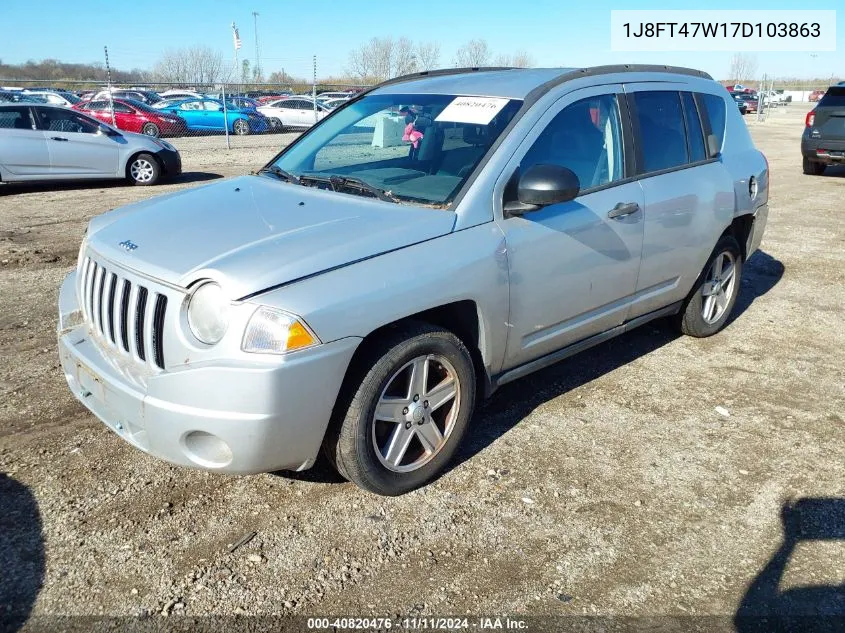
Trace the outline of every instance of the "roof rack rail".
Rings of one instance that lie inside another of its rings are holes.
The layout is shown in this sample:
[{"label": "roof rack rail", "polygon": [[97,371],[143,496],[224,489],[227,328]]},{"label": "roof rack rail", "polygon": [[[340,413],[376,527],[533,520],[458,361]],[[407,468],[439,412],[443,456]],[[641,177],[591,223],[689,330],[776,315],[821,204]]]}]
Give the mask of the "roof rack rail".
[{"label": "roof rack rail", "polygon": [[475,72],[484,72],[493,71],[512,70],[516,68],[508,66],[481,66],[479,67],[447,68],[443,69],[427,70],[400,76],[386,80],[372,87],[372,89],[403,82],[430,77],[434,77]]}]

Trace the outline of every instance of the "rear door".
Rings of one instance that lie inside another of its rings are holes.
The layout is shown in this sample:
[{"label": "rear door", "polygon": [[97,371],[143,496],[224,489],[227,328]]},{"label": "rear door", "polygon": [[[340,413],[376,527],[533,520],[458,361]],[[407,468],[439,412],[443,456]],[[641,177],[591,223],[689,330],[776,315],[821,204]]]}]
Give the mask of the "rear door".
[{"label": "rear door", "polygon": [[[703,267],[720,234],[732,220],[735,200],[733,182],[719,157],[707,157],[705,127],[696,96],[691,92],[682,90],[675,84],[655,83],[625,85],[637,148],[637,174],[645,196],[645,223],[641,267],[629,318],[635,318],[684,299]],[[723,110],[727,101],[720,99]]]},{"label": "rear door", "polygon": [[47,143],[43,133],[36,129],[31,114],[30,108],[25,106],[0,107],[0,165],[4,170],[16,176],[42,176],[49,174],[50,164]]},{"label": "rear door", "polygon": [[125,139],[99,133],[99,125],[97,121],[70,109],[40,107],[35,109],[37,126],[42,130],[45,137],[50,158],[50,173],[55,176],[92,177],[113,177],[117,175],[120,148],[125,144]]},{"label": "rear door", "polygon": [[845,141],[845,86],[832,86],[821,99],[815,109],[814,129],[819,131],[821,140]]}]

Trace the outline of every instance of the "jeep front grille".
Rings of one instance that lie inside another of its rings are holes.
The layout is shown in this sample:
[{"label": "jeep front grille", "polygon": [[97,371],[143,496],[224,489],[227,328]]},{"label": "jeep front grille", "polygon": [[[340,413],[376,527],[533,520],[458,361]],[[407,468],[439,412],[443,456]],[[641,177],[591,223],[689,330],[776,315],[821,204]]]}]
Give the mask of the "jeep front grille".
[{"label": "jeep front grille", "polygon": [[80,303],[86,320],[92,329],[114,348],[138,361],[163,370],[165,366],[163,337],[167,302],[166,296],[140,283],[136,283],[91,258],[86,256],[81,266]]}]

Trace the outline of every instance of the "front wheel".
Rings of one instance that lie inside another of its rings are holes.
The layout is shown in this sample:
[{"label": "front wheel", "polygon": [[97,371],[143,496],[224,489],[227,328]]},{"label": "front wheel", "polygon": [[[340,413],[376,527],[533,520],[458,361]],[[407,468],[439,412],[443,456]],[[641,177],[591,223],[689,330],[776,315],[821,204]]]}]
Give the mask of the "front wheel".
[{"label": "front wheel", "polygon": [[715,334],[725,326],[735,305],[739,293],[743,263],[739,245],[733,236],[725,235],[718,242],[696,285],[687,298],[679,315],[680,330],[685,334],[696,337],[706,337]]},{"label": "front wheel", "polygon": [[130,181],[137,185],[147,186],[156,184],[159,180],[161,176],[161,168],[157,160],[151,155],[143,152],[132,159],[127,168],[127,174]]},{"label": "front wheel", "polygon": [[249,135],[250,131],[249,125],[247,121],[243,119],[239,119],[234,122],[233,128],[235,135]]},{"label": "front wheel", "polygon": [[441,473],[454,454],[468,425],[475,402],[475,371],[469,351],[453,333],[424,323],[412,323],[393,331],[369,350],[347,382],[336,406],[335,415],[324,446],[325,453],[343,476],[365,489],[377,494],[393,496],[408,492],[425,484]]}]

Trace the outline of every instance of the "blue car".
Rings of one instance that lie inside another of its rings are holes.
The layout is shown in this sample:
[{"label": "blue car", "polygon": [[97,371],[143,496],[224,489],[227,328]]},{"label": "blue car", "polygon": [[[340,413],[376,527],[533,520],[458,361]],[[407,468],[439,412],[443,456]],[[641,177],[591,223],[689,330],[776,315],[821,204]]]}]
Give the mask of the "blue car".
[{"label": "blue car", "polygon": [[160,110],[178,115],[185,120],[189,131],[215,131],[222,132],[228,127],[229,132],[240,135],[269,132],[270,126],[266,118],[254,110],[242,108],[228,99],[225,108],[222,100],[207,98],[183,99]]}]

